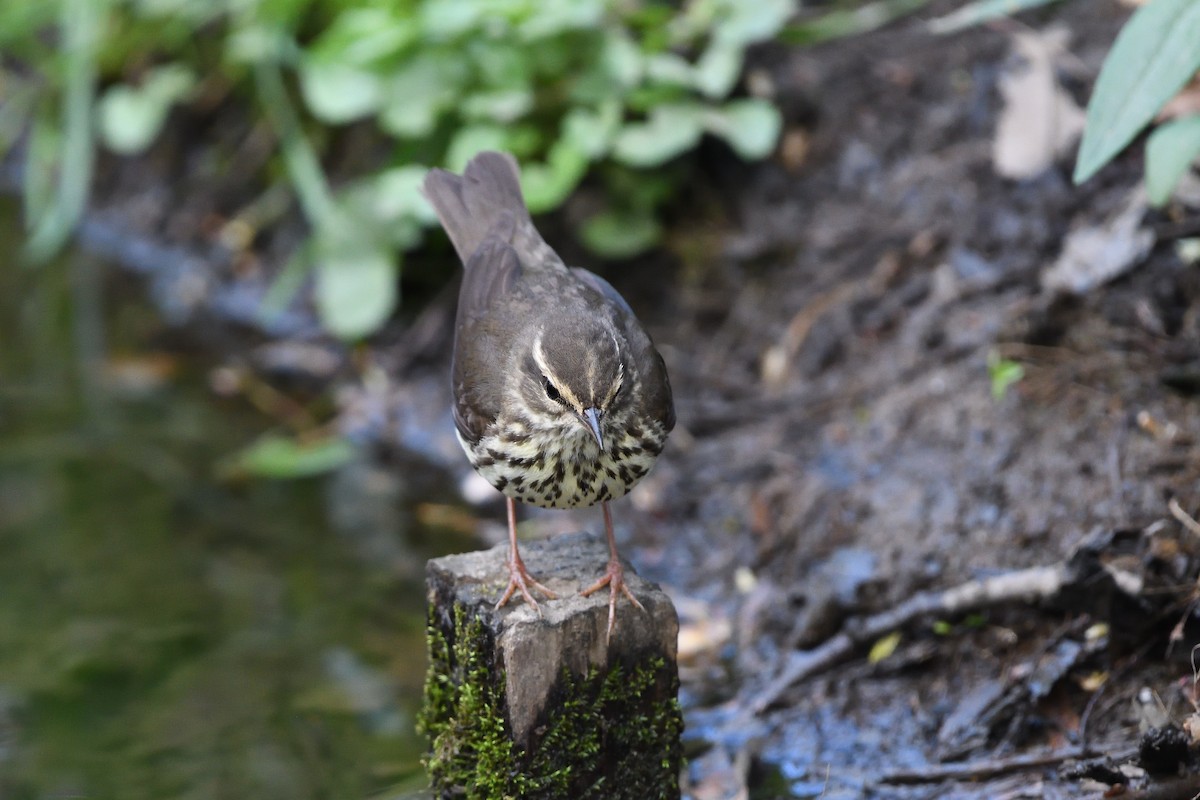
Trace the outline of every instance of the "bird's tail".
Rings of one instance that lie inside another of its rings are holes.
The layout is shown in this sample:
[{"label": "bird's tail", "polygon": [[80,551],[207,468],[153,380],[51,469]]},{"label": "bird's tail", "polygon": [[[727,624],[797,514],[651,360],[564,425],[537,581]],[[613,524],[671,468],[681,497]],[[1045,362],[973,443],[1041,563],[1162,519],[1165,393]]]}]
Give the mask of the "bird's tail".
[{"label": "bird's tail", "polygon": [[441,223],[465,265],[485,238],[496,226],[507,219],[507,225],[532,230],[532,223],[521,192],[517,163],[511,154],[488,151],[476,155],[467,165],[461,176],[439,169],[432,169],[423,182],[423,193],[434,208]]}]

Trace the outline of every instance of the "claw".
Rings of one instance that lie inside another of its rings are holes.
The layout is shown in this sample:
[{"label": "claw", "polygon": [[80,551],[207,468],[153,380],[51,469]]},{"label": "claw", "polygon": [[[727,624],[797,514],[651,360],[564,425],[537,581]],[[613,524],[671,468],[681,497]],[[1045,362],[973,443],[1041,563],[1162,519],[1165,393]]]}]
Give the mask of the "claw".
[{"label": "claw", "polygon": [[507,562],[510,578],[507,588],[494,607],[498,610],[506,604],[518,590],[526,603],[532,607],[540,618],[542,615],[540,605],[531,593],[530,587],[542,593],[548,599],[557,599],[557,595],[530,575],[515,548],[511,548]]},{"label": "claw", "polygon": [[619,594],[624,594],[632,604],[644,613],[646,610],[633,594],[624,579],[624,570],[619,560],[614,557],[609,560],[605,574],[593,584],[580,593],[584,596],[589,596],[607,585],[610,589],[609,612],[606,633],[606,644],[611,640],[611,636],[615,626],[615,609]]},{"label": "claw", "polygon": [[497,611],[507,603],[517,590],[538,615],[542,617],[540,606],[531,593],[530,588],[537,590],[550,599],[557,599],[557,595],[531,576],[527,570],[520,556],[517,542],[515,502],[511,498],[507,498],[507,504],[510,548],[506,563],[510,578],[507,588],[494,607]]}]

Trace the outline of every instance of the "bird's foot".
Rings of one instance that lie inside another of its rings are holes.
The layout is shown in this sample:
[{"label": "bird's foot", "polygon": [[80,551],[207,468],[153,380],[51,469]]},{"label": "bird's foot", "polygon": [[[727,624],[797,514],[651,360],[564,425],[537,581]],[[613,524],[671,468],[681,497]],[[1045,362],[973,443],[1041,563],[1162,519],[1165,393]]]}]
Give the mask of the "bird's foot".
[{"label": "bird's foot", "polygon": [[610,558],[604,575],[592,585],[582,591],[580,595],[589,596],[608,585],[610,591],[609,610],[606,640],[610,640],[615,624],[615,609],[619,594],[624,594],[634,606],[643,612],[646,610],[629,589],[624,577],[624,570],[619,560],[615,558]]},{"label": "bird's foot", "polygon": [[515,555],[506,560],[510,578],[507,588],[495,606],[497,610],[507,604],[514,594],[519,591],[521,595],[540,617],[542,616],[540,606],[530,591],[531,588],[540,592],[549,600],[557,599],[557,595],[530,575],[519,555]]}]

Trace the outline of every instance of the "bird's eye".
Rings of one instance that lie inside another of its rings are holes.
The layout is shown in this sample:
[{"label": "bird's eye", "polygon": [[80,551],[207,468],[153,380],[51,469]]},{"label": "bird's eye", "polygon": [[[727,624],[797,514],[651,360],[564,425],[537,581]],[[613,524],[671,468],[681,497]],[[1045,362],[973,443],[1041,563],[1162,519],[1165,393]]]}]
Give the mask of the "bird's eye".
[{"label": "bird's eye", "polygon": [[563,399],[560,393],[550,380],[548,377],[543,376],[543,387],[547,397],[553,401],[560,403],[562,403]]}]

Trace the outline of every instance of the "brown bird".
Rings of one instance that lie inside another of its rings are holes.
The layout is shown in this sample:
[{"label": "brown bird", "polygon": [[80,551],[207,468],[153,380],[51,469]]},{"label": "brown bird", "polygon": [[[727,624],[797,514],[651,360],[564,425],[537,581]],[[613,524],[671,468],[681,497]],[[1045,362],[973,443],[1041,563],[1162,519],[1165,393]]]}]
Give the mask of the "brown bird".
[{"label": "brown bird", "polygon": [[608,634],[614,629],[616,600],[622,592],[639,608],[643,608],[626,586],[613,530],[609,502],[626,494],[651,469],[676,419],[664,361],[625,300],[608,282],[586,270],[567,267],[534,227],[522,195],[516,161],[508,154],[486,151],[473,158],[461,176],[438,169],[431,170],[422,187],[465,267],[458,303],[452,370],[453,413],[459,440],[475,470],[506,496],[509,528],[508,586],[495,607],[502,607],[517,591],[541,614],[531,588],[552,599],[557,596],[530,575],[520,557],[516,535],[515,500],[546,508],[602,507],[610,558],[603,576],[581,593],[585,595],[610,587]]}]

